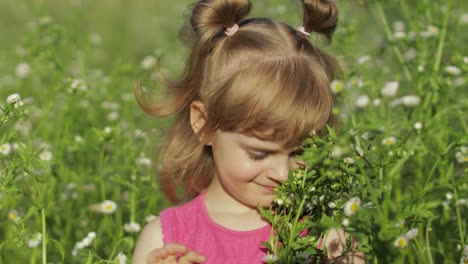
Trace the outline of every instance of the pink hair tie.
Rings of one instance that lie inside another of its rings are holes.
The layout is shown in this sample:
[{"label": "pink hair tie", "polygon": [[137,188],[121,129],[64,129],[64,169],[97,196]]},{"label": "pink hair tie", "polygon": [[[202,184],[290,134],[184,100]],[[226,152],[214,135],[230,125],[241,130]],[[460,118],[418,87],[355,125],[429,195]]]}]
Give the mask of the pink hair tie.
[{"label": "pink hair tie", "polygon": [[239,25],[235,23],[234,24],[232,27],[228,28],[225,30],[225,34],[229,36],[233,36],[239,29]]},{"label": "pink hair tie", "polygon": [[299,26],[297,30],[303,34],[307,36],[310,36],[311,34],[305,30],[304,26]]}]

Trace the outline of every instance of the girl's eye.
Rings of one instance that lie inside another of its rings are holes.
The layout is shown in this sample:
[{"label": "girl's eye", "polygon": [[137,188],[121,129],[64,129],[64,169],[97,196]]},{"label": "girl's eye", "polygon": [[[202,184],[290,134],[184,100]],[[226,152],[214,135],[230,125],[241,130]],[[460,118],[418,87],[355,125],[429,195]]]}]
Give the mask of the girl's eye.
[{"label": "girl's eye", "polygon": [[265,159],[269,155],[268,153],[260,152],[255,152],[247,151],[248,156],[253,160],[260,160]]},{"label": "girl's eye", "polygon": [[295,151],[290,154],[292,158],[293,157],[297,157],[300,156],[304,154],[304,150],[303,149],[299,149]]}]

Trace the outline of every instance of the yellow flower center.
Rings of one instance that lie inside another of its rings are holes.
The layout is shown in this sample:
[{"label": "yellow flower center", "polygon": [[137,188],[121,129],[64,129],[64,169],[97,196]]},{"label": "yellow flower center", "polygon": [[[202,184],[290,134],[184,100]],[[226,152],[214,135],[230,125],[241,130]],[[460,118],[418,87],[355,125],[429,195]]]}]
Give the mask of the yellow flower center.
[{"label": "yellow flower center", "polygon": [[407,246],[407,240],[404,238],[399,238],[397,244],[399,248],[403,248]]},{"label": "yellow flower center", "polygon": [[105,204],[105,209],[109,211],[111,211],[113,208],[113,206],[109,204],[107,204],[106,206]]},{"label": "yellow flower center", "polygon": [[355,203],[352,203],[350,207],[350,209],[353,213],[357,211],[358,207],[359,206]]}]

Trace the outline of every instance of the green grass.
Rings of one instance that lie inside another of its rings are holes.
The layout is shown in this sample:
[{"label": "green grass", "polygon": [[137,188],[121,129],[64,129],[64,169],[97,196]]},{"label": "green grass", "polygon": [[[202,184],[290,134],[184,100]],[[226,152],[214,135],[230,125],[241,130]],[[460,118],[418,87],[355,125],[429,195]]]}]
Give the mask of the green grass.
[{"label": "green grass", "polygon": [[[0,263],[104,263],[113,261],[119,252],[131,256],[139,232],[131,233],[124,230],[125,223],[138,222],[143,228],[146,216],[155,215],[169,204],[158,187],[154,165],[137,164],[138,159],[156,157],[171,119],[156,119],[146,116],[137,106],[132,94],[137,81],[143,80],[148,89],[159,93],[160,87],[149,80],[153,71],[175,77],[181,73],[187,49],[178,39],[178,30],[184,21],[183,12],[191,1],[92,1],[88,0],[62,1],[15,1],[0,2],[0,113],[0,146],[17,144],[24,145],[0,157]],[[467,144],[466,88],[468,24],[460,19],[468,11],[461,1],[386,1],[337,1],[341,11],[340,24],[332,43],[328,46],[314,36],[310,39],[340,58],[343,70],[340,77],[345,89],[338,95],[341,124],[334,142],[344,153],[327,165],[337,172],[345,168],[359,179],[359,188],[349,189],[342,185],[343,197],[327,197],[338,205],[333,220],[339,224],[344,215],[341,209],[349,197],[359,196],[363,204],[372,202],[377,210],[363,208],[351,220],[349,231],[362,238],[371,263],[459,263],[463,252],[456,249],[468,244],[467,229],[468,207],[462,203],[468,198],[468,181],[466,177]],[[296,26],[301,25],[301,11],[296,0],[255,0],[253,15],[273,17]],[[393,246],[395,239],[413,227],[419,227],[419,234],[403,250]],[[415,107],[390,106],[392,101],[405,95],[418,95],[422,101]],[[391,39],[395,21],[403,21],[407,33],[414,32],[415,38]],[[389,81],[399,81],[399,89],[394,97],[383,97],[380,90]],[[111,215],[98,212],[95,205],[106,200],[114,201],[118,207]],[[72,255],[76,243],[84,239],[92,231],[97,235],[89,246]],[[24,105],[17,108],[5,101],[8,95],[20,93]],[[157,57],[157,64],[150,69],[143,69],[140,65],[145,56]],[[27,62],[31,71],[23,78],[17,75],[16,66]],[[44,234],[38,247],[28,248],[28,241],[37,233]],[[367,95],[371,102],[364,108],[356,107],[355,102],[360,95]],[[87,91],[74,90],[73,80],[83,79]],[[397,144],[385,146],[380,141],[390,136],[396,137]],[[363,157],[357,158],[350,144],[363,148]],[[458,75],[445,71],[450,64],[462,71]],[[52,154],[50,161],[41,161],[38,157],[43,152]],[[431,25],[438,29],[432,36],[424,37]],[[355,165],[342,165],[345,158],[355,158]],[[15,211],[21,219],[16,222],[9,216]],[[420,130],[413,128],[416,122],[423,124]],[[380,105],[373,106],[373,99],[380,99]],[[372,135],[373,139],[363,139],[363,135]],[[395,227],[404,218],[405,224]],[[363,64],[363,56],[370,56]]]}]

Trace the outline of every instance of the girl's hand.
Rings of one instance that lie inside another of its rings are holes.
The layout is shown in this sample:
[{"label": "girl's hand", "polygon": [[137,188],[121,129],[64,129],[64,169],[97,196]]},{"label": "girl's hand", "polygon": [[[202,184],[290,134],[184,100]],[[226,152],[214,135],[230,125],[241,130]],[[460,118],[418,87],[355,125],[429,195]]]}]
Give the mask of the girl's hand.
[{"label": "girl's hand", "polygon": [[187,247],[184,245],[176,243],[170,243],[163,246],[163,248],[156,249],[150,252],[147,260],[147,264],[183,264],[204,263],[206,259],[204,256],[197,252],[193,251],[189,251]]}]

